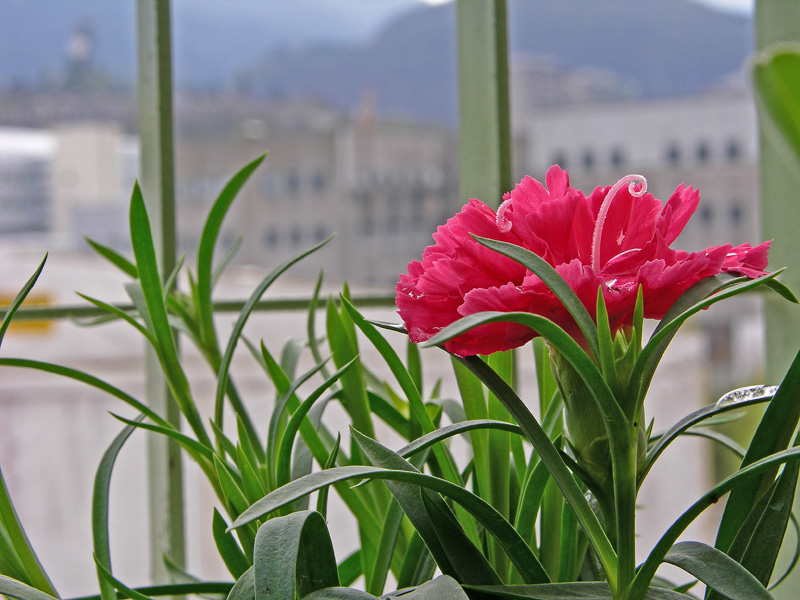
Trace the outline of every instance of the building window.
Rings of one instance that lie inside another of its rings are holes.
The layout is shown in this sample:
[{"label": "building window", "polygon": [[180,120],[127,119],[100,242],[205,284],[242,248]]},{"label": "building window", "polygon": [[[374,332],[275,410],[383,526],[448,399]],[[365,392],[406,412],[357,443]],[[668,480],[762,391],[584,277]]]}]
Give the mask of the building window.
[{"label": "building window", "polygon": [[621,148],[614,148],[611,153],[611,165],[616,168],[621,167],[625,162],[625,158],[624,153]]},{"label": "building window", "polygon": [[679,165],[681,159],[681,155],[679,147],[675,144],[671,144],[667,149],[666,154],[666,158],[669,164],[673,167],[675,167]]},{"label": "building window", "polygon": [[741,146],[737,140],[730,140],[726,148],[726,156],[729,162],[736,162],[740,159],[742,152]]},{"label": "building window", "polygon": [[302,239],[302,233],[299,226],[296,225],[291,227],[290,234],[290,239],[292,246],[296,247],[301,245]]},{"label": "building window", "polygon": [[274,229],[270,229],[265,232],[263,236],[263,240],[265,247],[269,248],[273,248],[277,247],[278,243],[278,231]]},{"label": "building window", "polygon": [[552,161],[552,165],[557,165],[566,171],[568,168],[568,162],[564,153],[560,152],[555,155]]},{"label": "building window", "polygon": [[713,210],[710,204],[706,204],[700,211],[700,218],[703,225],[707,227],[710,226],[713,220]]},{"label": "building window", "polygon": [[704,163],[708,162],[711,153],[710,148],[707,142],[702,141],[698,144],[696,156],[699,163]]},{"label": "building window", "polygon": [[583,167],[588,171],[593,169],[595,163],[595,159],[593,154],[591,150],[588,149],[584,151],[582,158]]},{"label": "building window", "polygon": [[316,171],[312,178],[312,186],[314,190],[318,192],[322,190],[325,186],[326,181],[325,180],[325,174],[321,171]]},{"label": "building window", "polygon": [[730,208],[730,217],[731,223],[733,227],[738,228],[742,223],[744,219],[744,211],[742,207],[742,202],[738,199],[734,199]]},{"label": "building window", "polygon": [[298,174],[294,171],[290,171],[287,177],[287,188],[290,193],[295,193],[299,190],[300,184],[300,179]]}]

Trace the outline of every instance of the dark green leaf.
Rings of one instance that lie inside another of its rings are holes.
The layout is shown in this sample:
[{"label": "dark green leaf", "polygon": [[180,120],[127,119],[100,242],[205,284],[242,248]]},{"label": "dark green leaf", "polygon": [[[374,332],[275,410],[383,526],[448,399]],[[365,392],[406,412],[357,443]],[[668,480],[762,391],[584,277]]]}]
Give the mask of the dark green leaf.
[{"label": "dark green leaf", "polygon": [[464,421],[443,427],[431,433],[422,436],[400,449],[397,453],[406,459],[413,454],[429,447],[436,443],[459,434],[478,429],[495,429],[510,432],[524,437],[524,433],[519,426],[511,423],[489,419]]},{"label": "dark green leaf", "polygon": [[382,597],[386,600],[469,600],[468,596],[459,584],[453,579],[447,576],[443,575],[416,588],[411,590],[400,590]]},{"label": "dark green leaf", "polygon": [[522,401],[507,384],[478,357],[467,357],[462,360],[503,403],[523,430],[526,436],[536,450],[564,496],[575,512],[599,559],[608,573],[616,573],[616,554],[598,519],[556,448],[538,422]]},{"label": "dark green leaf", "polygon": [[[515,586],[468,586],[469,596],[472,600],[493,600],[497,599],[526,600],[615,600],[607,583],[601,582],[576,582],[574,583],[564,583],[537,585]],[[662,588],[651,587],[644,592],[643,600],[695,600],[693,597]]]},{"label": "dark green leaf", "polygon": [[[787,447],[800,419],[800,354],[798,352],[781,385],[767,408],[751,441],[740,468],[744,467]],[[765,471],[761,476],[751,479],[733,491],[726,504],[719,528],[715,547],[727,551],[740,528],[763,492],[772,483],[775,471]]]},{"label": "dark green leaf", "polygon": [[768,585],[783,541],[792,510],[792,506],[795,495],[800,464],[793,462],[786,465],[778,479],[756,505],[740,529],[730,548],[726,554],[746,568],[764,586]]},{"label": "dark green leaf", "polygon": [[352,588],[338,587],[332,587],[319,590],[308,595],[302,600],[378,600],[377,597],[360,590]]},{"label": "dark green leaf", "polygon": [[322,588],[339,586],[339,580],[333,548],[325,521],[319,513],[312,511],[304,511],[269,520],[260,527],[256,539],[254,555],[255,600],[295,600]]},{"label": "dark green leaf", "polygon": [[[387,485],[402,509],[424,541],[443,573],[454,577],[460,581],[478,584],[500,583],[499,577],[475,545],[469,540],[450,509],[438,495],[431,494],[415,485],[386,481]],[[373,440],[355,431],[351,432],[364,455],[371,464],[385,468],[420,473],[417,469],[410,463]],[[437,518],[444,521],[438,529],[436,522]]]},{"label": "dark green leaf", "polygon": [[227,523],[215,507],[214,512],[212,526],[212,531],[216,546],[219,553],[228,570],[234,578],[238,580],[249,568],[250,564],[241,548],[230,532],[226,531],[227,527]]},{"label": "dark green leaf", "polygon": [[761,583],[746,569],[726,554],[708,545],[698,542],[687,541],[675,544],[665,557],[663,561],[679,567],[731,600],[774,600]]},{"label": "dark green leaf", "polygon": [[238,578],[227,596],[226,600],[255,600],[255,580],[254,567],[250,567]]}]

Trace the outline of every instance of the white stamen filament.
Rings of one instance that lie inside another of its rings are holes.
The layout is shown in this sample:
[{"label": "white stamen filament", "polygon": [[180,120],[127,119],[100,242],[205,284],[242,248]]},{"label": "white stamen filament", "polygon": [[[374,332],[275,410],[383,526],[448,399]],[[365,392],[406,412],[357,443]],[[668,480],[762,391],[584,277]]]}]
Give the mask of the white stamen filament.
[{"label": "white stamen filament", "polygon": [[[627,184],[629,193],[636,198],[642,197],[647,192],[647,180],[641,175],[635,174],[631,174],[622,178],[615,183],[606,195],[599,211],[593,234],[592,250],[591,254],[592,268],[595,273],[599,273],[601,269],[600,260],[601,243],[604,223],[608,213],[611,204],[616,194]],[[636,183],[640,184],[637,190]]]},{"label": "white stamen filament", "polygon": [[496,215],[496,223],[500,231],[504,233],[510,231],[512,227],[512,223],[504,214],[511,205],[511,198],[507,198],[509,199],[504,200],[498,208]]}]

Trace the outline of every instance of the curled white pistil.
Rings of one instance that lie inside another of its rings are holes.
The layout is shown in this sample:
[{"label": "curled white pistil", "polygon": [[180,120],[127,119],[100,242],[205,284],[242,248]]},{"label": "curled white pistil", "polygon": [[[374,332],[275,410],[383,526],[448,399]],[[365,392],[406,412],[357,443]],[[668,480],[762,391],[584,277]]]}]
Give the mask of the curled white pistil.
[{"label": "curled white pistil", "polygon": [[505,214],[507,210],[511,205],[511,198],[507,198],[509,199],[504,200],[498,208],[496,215],[496,223],[500,231],[504,233],[510,231],[512,227],[511,221],[507,218]]},{"label": "curled white pistil", "polygon": [[647,181],[642,175],[634,174],[629,174],[616,182],[606,195],[600,208],[594,229],[593,236],[591,257],[592,263],[592,268],[595,273],[599,273],[601,269],[600,260],[600,250],[604,223],[608,213],[611,204],[616,194],[627,184],[629,193],[636,198],[642,197],[647,192]]}]

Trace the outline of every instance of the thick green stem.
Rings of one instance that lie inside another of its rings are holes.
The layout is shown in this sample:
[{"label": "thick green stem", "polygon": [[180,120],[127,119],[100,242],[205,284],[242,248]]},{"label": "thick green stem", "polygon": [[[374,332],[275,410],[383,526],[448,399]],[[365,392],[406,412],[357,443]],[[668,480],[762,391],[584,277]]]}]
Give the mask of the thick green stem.
[{"label": "thick green stem", "polygon": [[618,590],[625,590],[633,579],[635,572],[635,513],[636,503],[637,433],[635,430],[625,435],[614,436],[611,440],[617,440],[616,444],[612,442],[611,450],[613,458],[614,472],[614,485],[616,541],[616,547],[618,559]]}]

